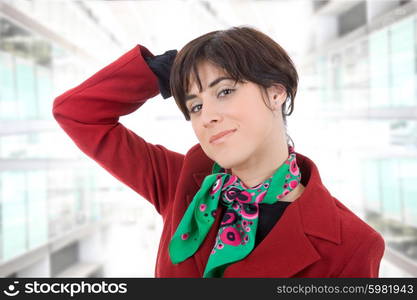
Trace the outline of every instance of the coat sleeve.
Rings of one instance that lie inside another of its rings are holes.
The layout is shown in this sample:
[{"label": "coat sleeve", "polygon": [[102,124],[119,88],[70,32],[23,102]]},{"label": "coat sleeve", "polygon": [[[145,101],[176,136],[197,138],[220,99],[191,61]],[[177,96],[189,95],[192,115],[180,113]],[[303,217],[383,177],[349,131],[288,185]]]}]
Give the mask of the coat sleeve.
[{"label": "coat sleeve", "polygon": [[114,176],[153,204],[158,212],[163,215],[171,196],[175,193],[178,176],[183,164],[184,155],[169,150],[162,146],[149,143],[124,126],[119,121],[119,117],[131,113],[139,108],[146,100],[159,94],[157,78],[145,62],[144,57],[154,55],[143,46],[138,45],[133,48],[77,86],[54,99],[52,112],[55,119],[61,127],[81,150]]},{"label": "coat sleeve", "polygon": [[376,232],[366,240],[361,243],[350,258],[342,270],[338,277],[343,278],[351,278],[355,277],[360,278],[375,278],[379,277],[379,271],[380,263],[384,253],[385,247],[385,243],[381,235]]}]

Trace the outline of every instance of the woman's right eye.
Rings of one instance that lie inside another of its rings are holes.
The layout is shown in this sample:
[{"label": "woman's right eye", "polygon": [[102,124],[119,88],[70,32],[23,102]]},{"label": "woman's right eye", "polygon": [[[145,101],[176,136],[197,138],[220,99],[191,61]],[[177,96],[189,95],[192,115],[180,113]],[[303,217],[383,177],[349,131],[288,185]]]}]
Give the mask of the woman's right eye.
[{"label": "woman's right eye", "polygon": [[[200,104],[193,106],[192,108],[191,106],[190,113],[196,113],[200,110],[202,105]],[[197,107],[200,107],[200,109],[196,110]]]}]

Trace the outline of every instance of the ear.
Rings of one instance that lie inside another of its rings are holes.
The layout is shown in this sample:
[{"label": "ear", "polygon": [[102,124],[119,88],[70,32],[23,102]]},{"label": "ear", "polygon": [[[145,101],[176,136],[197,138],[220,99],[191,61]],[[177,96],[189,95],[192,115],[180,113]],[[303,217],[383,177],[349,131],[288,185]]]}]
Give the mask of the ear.
[{"label": "ear", "polygon": [[287,95],[285,87],[281,84],[276,83],[267,89],[268,97],[268,98],[270,102],[270,106],[275,109],[279,109],[285,101],[287,97]]}]

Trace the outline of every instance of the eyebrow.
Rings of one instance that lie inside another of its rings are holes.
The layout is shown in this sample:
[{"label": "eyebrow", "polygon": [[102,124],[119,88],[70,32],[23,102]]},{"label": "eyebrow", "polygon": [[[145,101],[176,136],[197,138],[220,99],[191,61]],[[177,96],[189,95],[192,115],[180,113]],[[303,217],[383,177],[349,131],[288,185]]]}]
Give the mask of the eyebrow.
[{"label": "eyebrow", "polygon": [[[220,82],[224,80],[234,80],[233,78],[229,77],[228,77],[222,76],[224,77],[220,77],[211,82],[208,87],[211,88],[216,85]],[[192,94],[185,96],[185,102],[192,99],[196,97],[196,95]]]}]

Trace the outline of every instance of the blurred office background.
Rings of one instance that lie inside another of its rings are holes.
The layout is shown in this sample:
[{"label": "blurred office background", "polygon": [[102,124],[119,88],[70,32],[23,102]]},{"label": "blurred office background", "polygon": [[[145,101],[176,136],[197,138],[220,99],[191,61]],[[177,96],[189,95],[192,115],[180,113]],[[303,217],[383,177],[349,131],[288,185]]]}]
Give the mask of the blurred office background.
[{"label": "blurred office background", "polygon": [[[0,277],[86,277],[93,276],[116,277],[153,277],[162,220],[150,204],[104,171],[75,146],[53,119],[51,111],[54,97],[77,85],[139,43],[144,45],[156,55],[171,49],[180,49],[190,40],[207,32],[237,25],[251,25],[268,34],[288,51],[299,71],[300,83],[293,115],[288,118],[288,129],[298,151],[313,159],[318,166],[324,183],[332,194],[383,235],[386,242],[386,250],[380,269],[380,277],[417,277],[417,93],[416,85],[417,1],[330,1],[292,0],[270,1],[263,0],[205,1],[118,1],[0,0]],[[190,125],[183,119],[172,98],[164,100],[158,95],[133,114],[121,118],[122,123],[149,141],[183,153],[197,142]]]}]

